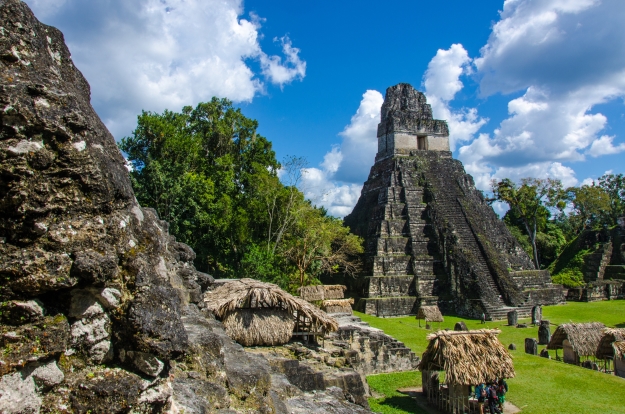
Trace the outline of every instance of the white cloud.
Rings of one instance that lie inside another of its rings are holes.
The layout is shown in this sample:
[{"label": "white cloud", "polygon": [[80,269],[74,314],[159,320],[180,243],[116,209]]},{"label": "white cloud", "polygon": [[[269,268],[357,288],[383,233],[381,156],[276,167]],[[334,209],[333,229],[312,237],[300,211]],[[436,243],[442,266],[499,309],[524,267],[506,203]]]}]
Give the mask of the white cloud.
[{"label": "white cloud", "polygon": [[587,177],[589,178],[584,179],[580,184],[580,186],[585,186],[583,185],[590,186],[594,185],[595,181],[593,178]]},{"label": "white cloud", "polygon": [[623,46],[622,23],[625,13],[621,0],[515,0],[505,2],[499,20],[494,26],[487,44],[482,48],[480,57],[474,60],[481,77],[481,92],[488,95],[498,92],[507,93],[525,89],[529,86],[549,84],[554,88],[566,91],[571,83],[577,84],[586,83],[592,79],[601,79],[602,74],[608,73],[616,67],[622,67],[624,56],[607,56],[606,50],[622,54]]},{"label": "white cloud", "polygon": [[308,168],[303,175],[301,187],[307,198],[311,199],[316,205],[322,205],[334,216],[342,217],[350,213],[358,200],[363,183],[367,179],[370,168],[373,164],[377,150],[377,125],[380,120],[380,109],[383,102],[382,94],[374,90],[369,90],[364,93],[358,109],[352,117],[350,122],[339,135],[343,138],[341,146],[335,146],[324,157],[324,161],[320,164],[320,168]]},{"label": "white cloud", "polygon": [[363,95],[357,112],[352,117],[349,123],[339,135],[343,138],[340,149],[342,156],[342,161],[336,172],[334,179],[352,183],[361,184],[367,179],[370,169],[374,162],[377,151],[377,126],[380,121],[380,111],[384,98],[380,92],[373,90],[367,90]]},{"label": "white cloud", "polygon": [[[306,62],[301,60],[299,56],[300,49],[293,47],[290,39],[286,36],[279,39],[283,48],[283,52],[286,57],[285,64],[282,64],[282,59],[278,56],[269,56],[261,51],[260,57],[262,72],[272,83],[282,86],[293,81],[295,79],[304,79],[306,70]],[[276,42],[278,39],[274,39]]]},{"label": "white cloud", "polygon": [[248,64],[248,58],[260,61],[262,76],[270,82],[281,86],[305,76],[306,63],[299,58],[299,51],[286,36],[280,39],[284,58],[267,55],[259,45],[261,19],[254,15],[249,19],[243,19],[243,0],[153,0],[90,2],[79,0],[26,0],[36,14],[48,24],[55,25],[64,32],[75,63],[91,84],[93,104],[113,134],[119,138],[131,132],[142,109],[160,112],[165,109],[178,110],[183,106],[209,100],[213,96],[226,97],[236,102],[251,101],[256,94],[264,91],[265,85]]},{"label": "white cloud", "polygon": [[573,169],[569,167],[565,166],[558,162],[546,162],[542,163],[533,163],[518,167],[504,167],[498,168],[493,178],[498,179],[509,178],[517,182],[526,177],[547,178],[557,179],[561,181],[564,187],[575,186],[578,182]]},{"label": "white cloud", "polygon": [[467,52],[461,44],[454,44],[447,50],[439,49],[436,55],[429,63],[423,82],[428,102],[432,107],[434,118],[447,120],[450,131],[450,145],[453,151],[457,143],[471,140],[480,128],[486,123],[487,119],[479,117],[475,108],[463,108],[459,110],[454,110],[450,107],[449,103],[464,86],[460,78],[464,74],[470,73],[471,69],[470,65],[471,61]]},{"label": "white cloud", "polygon": [[481,56],[474,60],[482,94],[486,96],[497,93],[524,92],[522,96],[508,102],[508,116],[491,135],[483,134],[472,142],[459,149],[459,157],[467,166],[467,170],[476,175],[477,185],[484,189],[491,177],[519,179],[525,176],[560,178],[566,186],[577,183],[573,169],[562,163],[584,161],[587,155],[595,157],[625,151],[625,144],[613,145],[613,137],[601,134],[608,125],[608,117],[593,110],[596,106],[625,96],[625,33],[622,29],[622,23],[625,19],[625,9],[619,0],[507,0],[500,21],[496,23],[487,44],[481,50]]},{"label": "white cloud", "polygon": [[588,154],[594,157],[597,157],[603,155],[614,154],[625,151],[625,143],[622,143],[616,146],[613,145],[613,141],[614,137],[605,135],[594,141],[588,151]]}]

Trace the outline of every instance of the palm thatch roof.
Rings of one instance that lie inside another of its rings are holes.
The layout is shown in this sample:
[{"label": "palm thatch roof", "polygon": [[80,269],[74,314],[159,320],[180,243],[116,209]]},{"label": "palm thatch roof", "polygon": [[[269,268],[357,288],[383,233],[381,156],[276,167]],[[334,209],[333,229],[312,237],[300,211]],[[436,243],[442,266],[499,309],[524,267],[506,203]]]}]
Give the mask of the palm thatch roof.
[{"label": "palm thatch roof", "polygon": [[449,384],[472,385],[494,380],[498,378],[513,378],[515,375],[512,357],[502,343],[498,340],[497,336],[501,330],[485,330],[459,331],[439,331],[427,336],[429,343],[418,368],[422,371],[445,371],[445,382]]},{"label": "palm thatch roof", "polygon": [[207,308],[219,318],[223,320],[227,313],[239,309],[269,308],[286,310],[291,315],[310,320],[314,324],[327,331],[335,331],[339,328],[337,322],[321,310],[306,301],[291,295],[274,284],[262,282],[252,279],[245,278],[225,284],[212,291],[206,292],[204,298]]},{"label": "palm thatch roof", "polygon": [[430,306],[421,306],[417,313],[416,319],[423,319],[427,322],[444,322],[444,318],[439,309],[437,305]]},{"label": "palm thatch roof", "polygon": [[344,291],[346,290],[346,286],[342,285],[317,285],[315,286],[305,286],[298,289],[301,298],[308,301],[314,301],[330,299],[340,299],[344,298]]},{"label": "palm thatch roof", "polygon": [[354,298],[349,298],[345,299],[340,299],[324,300],[321,305],[321,309],[328,313],[352,313],[352,306],[354,302]]},{"label": "palm thatch roof", "polygon": [[589,356],[594,355],[601,340],[605,325],[596,321],[591,323],[573,323],[563,324],[558,327],[552,336],[547,348],[553,350],[563,348],[563,341],[567,339],[578,356]]},{"label": "palm thatch roof", "polygon": [[295,325],[295,321],[292,316],[288,311],[282,309],[268,308],[262,308],[258,309],[237,309],[227,312],[223,319],[223,323],[228,336],[243,346],[273,346],[285,344],[291,339]]},{"label": "palm thatch roof", "polygon": [[613,358],[614,356],[614,349],[612,345],[615,342],[621,341],[625,341],[625,328],[607,328],[603,330],[603,334],[597,347],[595,354],[596,357],[600,359]]},{"label": "palm thatch roof", "polygon": [[623,359],[625,355],[625,341],[617,341],[612,344],[614,351],[614,358],[617,359],[615,358]]}]

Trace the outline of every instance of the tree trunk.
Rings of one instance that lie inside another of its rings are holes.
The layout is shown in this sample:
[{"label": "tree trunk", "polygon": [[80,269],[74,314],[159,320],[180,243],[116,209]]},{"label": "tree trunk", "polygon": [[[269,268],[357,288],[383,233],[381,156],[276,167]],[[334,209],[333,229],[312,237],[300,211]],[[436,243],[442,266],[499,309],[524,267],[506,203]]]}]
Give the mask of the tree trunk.
[{"label": "tree trunk", "polygon": [[530,228],[530,227],[529,223],[525,220],[523,220],[523,222],[529,235],[530,241],[532,245],[533,257],[533,261],[537,271],[538,270],[540,269],[538,259],[536,243],[536,222],[534,219],[533,228],[533,232]]},{"label": "tree trunk", "polygon": [[531,240],[532,244],[534,258],[534,262],[536,269],[537,270],[541,269],[540,268],[536,243],[536,237],[537,229],[536,218],[534,218],[533,228],[533,232],[530,235]]}]

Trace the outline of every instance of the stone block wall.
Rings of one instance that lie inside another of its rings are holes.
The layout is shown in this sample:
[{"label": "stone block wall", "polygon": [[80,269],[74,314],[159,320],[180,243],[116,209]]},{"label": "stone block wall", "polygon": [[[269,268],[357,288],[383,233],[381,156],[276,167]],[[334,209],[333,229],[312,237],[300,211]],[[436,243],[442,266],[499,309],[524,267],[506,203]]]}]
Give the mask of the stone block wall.
[{"label": "stone block wall", "polygon": [[415,296],[401,296],[399,297],[392,297],[360,298],[356,305],[355,310],[364,313],[381,317],[412,315],[416,315],[417,312],[420,305],[420,299]]},{"label": "stone block wall", "polygon": [[592,282],[583,287],[567,289],[566,298],[567,301],[572,301],[589,302],[606,300],[625,299],[625,281],[599,281],[597,282]]},{"label": "stone block wall", "polygon": [[415,296],[416,293],[415,288],[415,279],[414,275],[399,275],[397,276],[374,276],[366,278],[369,279],[367,295],[369,297],[377,297],[410,296]]}]

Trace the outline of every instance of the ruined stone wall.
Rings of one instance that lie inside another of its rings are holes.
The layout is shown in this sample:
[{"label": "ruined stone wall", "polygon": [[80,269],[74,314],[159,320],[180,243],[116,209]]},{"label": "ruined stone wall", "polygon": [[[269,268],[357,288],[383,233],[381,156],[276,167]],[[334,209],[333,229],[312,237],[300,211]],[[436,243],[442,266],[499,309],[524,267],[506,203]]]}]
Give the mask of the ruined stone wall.
[{"label": "ruined stone wall", "polygon": [[291,384],[272,380],[272,371],[266,359],[248,353],[226,336],[221,324],[200,309],[202,292],[213,280],[193,267],[194,252],[169,234],[167,222],[159,220],[154,210],[137,205],[123,158],[112,137],[91,107],[89,85],[73,64],[60,30],[39,23],[26,4],[18,0],[1,0],[0,5],[0,219],[0,354],[0,413],[71,412],[84,413],[169,412],[176,413],[235,412],[249,413],[334,412],[369,412],[368,408],[349,403],[341,389],[329,388],[315,396],[306,393]]}]

